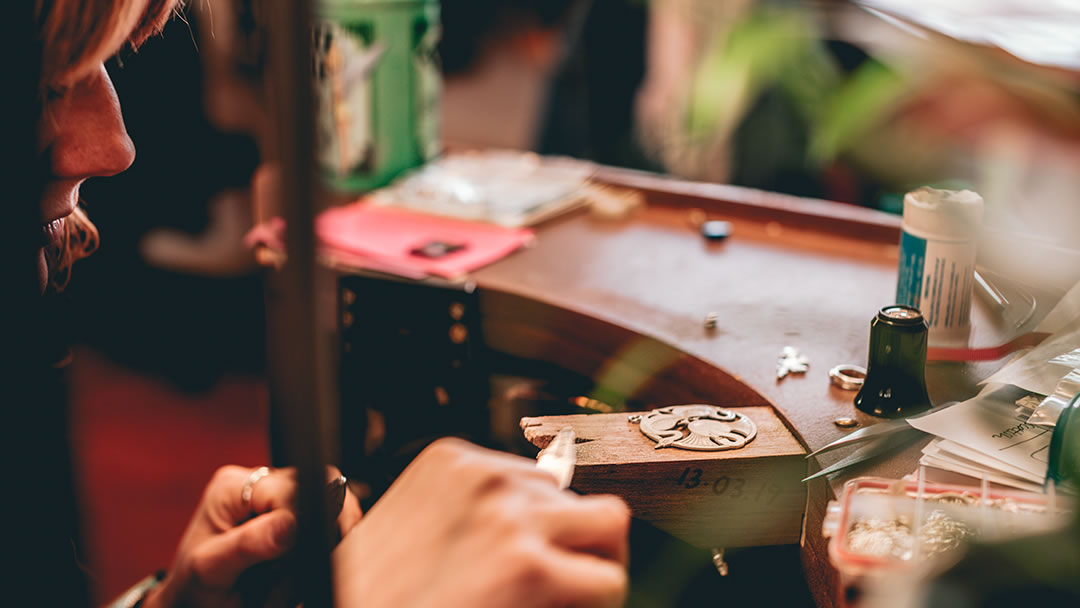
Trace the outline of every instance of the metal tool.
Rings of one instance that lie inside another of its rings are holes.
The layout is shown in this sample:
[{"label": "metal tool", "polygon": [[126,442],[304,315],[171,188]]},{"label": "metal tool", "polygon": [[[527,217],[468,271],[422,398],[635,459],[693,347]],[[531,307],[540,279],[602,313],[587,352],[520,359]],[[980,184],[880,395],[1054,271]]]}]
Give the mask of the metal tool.
[{"label": "metal tool", "polygon": [[905,418],[900,419],[886,420],[853,432],[814,451],[806,456],[808,458],[843,447],[880,438],[912,428],[907,420],[921,417],[944,409],[959,402],[953,401],[936,407],[929,411]]},{"label": "metal tool", "polygon": [[783,379],[790,373],[795,373],[802,374],[808,371],[809,359],[796,348],[792,346],[785,346],[782,351],[777,363],[777,382]]},{"label": "metal tool", "polygon": [[973,271],[973,276],[976,283],[987,297],[997,306],[999,310],[1003,311],[1007,309],[1010,303],[1006,297],[992,282],[987,280],[977,269]]},{"label": "metal tool", "polygon": [[880,438],[912,428],[905,419],[895,419],[876,423],[872,425],[853,432],[818,449],[807,455],[808,459],[814,456],[846,446]]},{"label": "metal tool", "polygon": [[[839,471],[902,448],[925,436],[926,434],[907,425],[907,428],[896,428],[887,433],[880,435],[844,459],[802,480],[804,482]],[[887,423],[881,423],[861,430],[868,430]]]},{"label": "metal tool", "polygon": [[903,305],[891,305],[881,309],[870,323],[870,337],[867,369],[863,385],[853,401],[859,410],[874,416],[889,418],[906,417],[931,408],[926,386],[925,375],[928,323],[919,309]]},{"label": "metal tool", "polygon": [[729,574],[729,566],[725,559],[725,548],[715,548],[714,546],[711,550],[713,564],[720,576],[725,577]]},{"label": "metal tool", "polygon": [[[810,453],[806,458],[810,458],[836,449],[866,442],[864,446],[844,459],[808,477],[803,482],[839,471],[905,446],[926,435],[914,428],[904,419],[895,419],[880,422],[853,432]],[[915,416],[908,417],[909,420],[936,412],[959,403],[954,401],[939,406]]]},{"label": "metal tool", "polygon": [[565,427],[559,431],[546,448],[537,455],[537,468],[552,474],[556,479],[561,490],[570,487],[576,465],[576,436],[574,430],[570,427]]}]

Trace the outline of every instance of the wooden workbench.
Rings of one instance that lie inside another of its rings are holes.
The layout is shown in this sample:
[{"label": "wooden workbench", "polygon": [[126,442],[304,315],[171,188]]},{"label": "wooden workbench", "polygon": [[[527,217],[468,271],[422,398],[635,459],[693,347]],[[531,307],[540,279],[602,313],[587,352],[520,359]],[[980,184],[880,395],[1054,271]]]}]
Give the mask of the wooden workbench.
[{"label": "wooden workbench", "polygon": [[[826,372],[837,363],[866,363],[870,320],[880,307],[894,303],[900,218],[857,206],[783,196],[727,186],[690,183],[637,172],[603,169],[599,181],[643,191],[648,208],[627,220],[607,221],[579,213],[543,224],[536,244],[472,275],[480,289],[485,342],[494,351],[553,364],[593,379],[611,400],[627,397],[646,404],[707,403],[723,406],[771,406],[808,452],[851,432],[833,424],[838,417],[854,417],[861,427],[877,421],[853,408],[853,394],[831,385]],[[820,529],[825,507],[849,477],[869,474],[900,478],[916,469],[920,443],[882,462],[809,483],[801,549],[804,571],[818,606],[832,606],[838,592]],[[931,364],[926,372],[933,402],[967,397],[994,364]],[[776,381],[776,357],[786,345],[796,346],[812,360],[809,373]],[[707,242],[689,220],[690,209],[703,209],[710,218],[733,222],[734,234],[724,241]],[[840,451],[808,464],[811,472],[847,455]],[[972,341],[994,340],[997,328],[976,331]],[[719,315],[715,329],[704,328],[705,316],[712,311]]]}]

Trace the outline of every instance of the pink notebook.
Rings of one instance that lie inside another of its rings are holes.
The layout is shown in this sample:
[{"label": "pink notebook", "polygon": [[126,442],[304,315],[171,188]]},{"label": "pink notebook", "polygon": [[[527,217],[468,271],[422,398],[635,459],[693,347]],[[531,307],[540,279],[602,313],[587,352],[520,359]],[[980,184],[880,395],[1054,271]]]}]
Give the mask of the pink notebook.
[{"label": "pink notebook", "polygon": [[327,210],[316,218],[316,233],[327,254],[339,253],[354,261],[370,260],[372,267],[395,268],[447,278],[455,278],[505,257],[533,238],[532,230],[506,228],[490,224],[439,217],[390,207],[373,205],[362,200],[352,204]]}]

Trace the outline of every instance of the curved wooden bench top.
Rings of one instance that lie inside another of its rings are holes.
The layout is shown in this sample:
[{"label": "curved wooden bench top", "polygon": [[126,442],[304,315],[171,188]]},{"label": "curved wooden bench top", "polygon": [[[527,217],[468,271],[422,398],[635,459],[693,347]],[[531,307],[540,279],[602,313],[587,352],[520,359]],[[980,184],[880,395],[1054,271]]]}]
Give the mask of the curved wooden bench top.
[{"label": "curved wooden bench top", "polygon": [[[833,424],[838,417],[854,417],[861,427],[878,421],[854,409],[853,394],[830,384],[827,370],[840,363],[866,364],[870,321],[880,308],[895,301],[900,218],[856,206],[784,196],[728,186],[689,183],[641,173],[603,169],[599,180],[643,191],[649,204],[645,210],[624,221],[607,221],[580,213],[541,225],[536,244],[474,274],[485,295],[485,340],[496,350],[553,361],[579,372],[597,373],[597,361],[607,358],[646,368],[653,362],[669,391],[683,376],[688,394],[659,398],[664,404],[697,401],[725,405],[773,405],[805,448],[812,451],[850,432]],[[825,506],[848,478],[857,475],[903,476],[916,469],[920,443],[893,457],[833,479],[810,484],[803,559],[811,580],[827,561],[819,529]],[[931,364],[926,374],[934,403],[973,395],[975,382],[988,370],[967,364]],[[724,241],[707,242],[688,218],[692,207],[734,224],[734,233]],[[810,372],[777,381],[775,367],[778,354],[787,344],[799,348],[810,360]],[[831,603],[829,584],[810,581],[820,604]],[[847,454],[843,452],[823,455],[817,463],[824,468]],[[627,337],[635,335],[656,339],[637,349]],[[715,329],[706,329],[703,322],[710,311],[719,315]]]}]

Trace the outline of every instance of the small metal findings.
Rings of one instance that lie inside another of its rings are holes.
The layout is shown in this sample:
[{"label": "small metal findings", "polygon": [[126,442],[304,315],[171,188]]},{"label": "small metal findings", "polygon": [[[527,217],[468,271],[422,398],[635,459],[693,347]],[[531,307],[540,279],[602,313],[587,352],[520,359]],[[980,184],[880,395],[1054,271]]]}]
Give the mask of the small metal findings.
[{"label": "small metal findings", "polygon": [[450,317],[454,320],[460,320],[463,318],[465,311],[465,307],[463,303],[457,302],[453,302],[449,308],[449,313]]},{"label": "small metal findings", "polygon": [[444,387],[440,386],[436,386],[434,390],[434,394],[437,402],[439,406],[444,407],[448,405],[450,401],[449,395],[447,391]]},{"label": "small metal findings", "polygon": [[714,312],[711,312],[706,315],[704,322],[705,329],[711,330],[716,328],[718,320],[718,314]]},{"label": "small metal findings", "polygon": [[720,576],[727,576],[729,572],[729,568],[724,556],[725,552],[723,548],[712,548],[711,551],[713,564]]},{"label": "small metal findings", "polygon": [[701,227],[707,220],[707,215],[705,211],[699,208],[695,208],[690,211],[688,215],[688,221],[694,228]]},{"label": "small metal findings", "polygon": [[354,317],[351,312],[346,311],[342,315],[342,323],[343,327],[347,328],[352,326],[354,322]]},{"label": "small metal findings", "polygon": [[466,341],[468,333],[466,327],[460,323],[454,323],[449,330],[449,336],[451,341],[456,344],[461,344]]},{"label": "small metal findings", "polygon": [[778,382],[786,377],[789,373],[804,374],[808,371],[809,363],[809,359],[796,348],[792,346],[785,346],[778,358],[776,369],[776,376]]},{"label": "small metal findings", "polygon": [[834,367],[829,371],[829,375],[831,383],[844,390],[857,391],[863,386],[866,376],[866,369],[860,366],[848,364],[842,364]]},{"label": "small metal findings", "polygon": [[849,417],[840,417],[833,421],[836,426],[842,428],[852,428],[858,425],[858,423],[856,419]]},{"label": "small metal findings", "polygon": [[730,222],[719,220],[711,220],[703,223],[701,227],[702,235],[709,240],[723,240],[733,233],[733,226]]},{"label": "small metal findings", "polygon": [[346,306],[351,305],[355,302],[356,298],[356,294],[351,289],[343,288],[341,293],[342,301]]},{"label": "small metal findings", "polygon": [[628,416],[628,421],[633,424],[637,424],[641,422],[643,415],[641,414],[634,414]]}]

